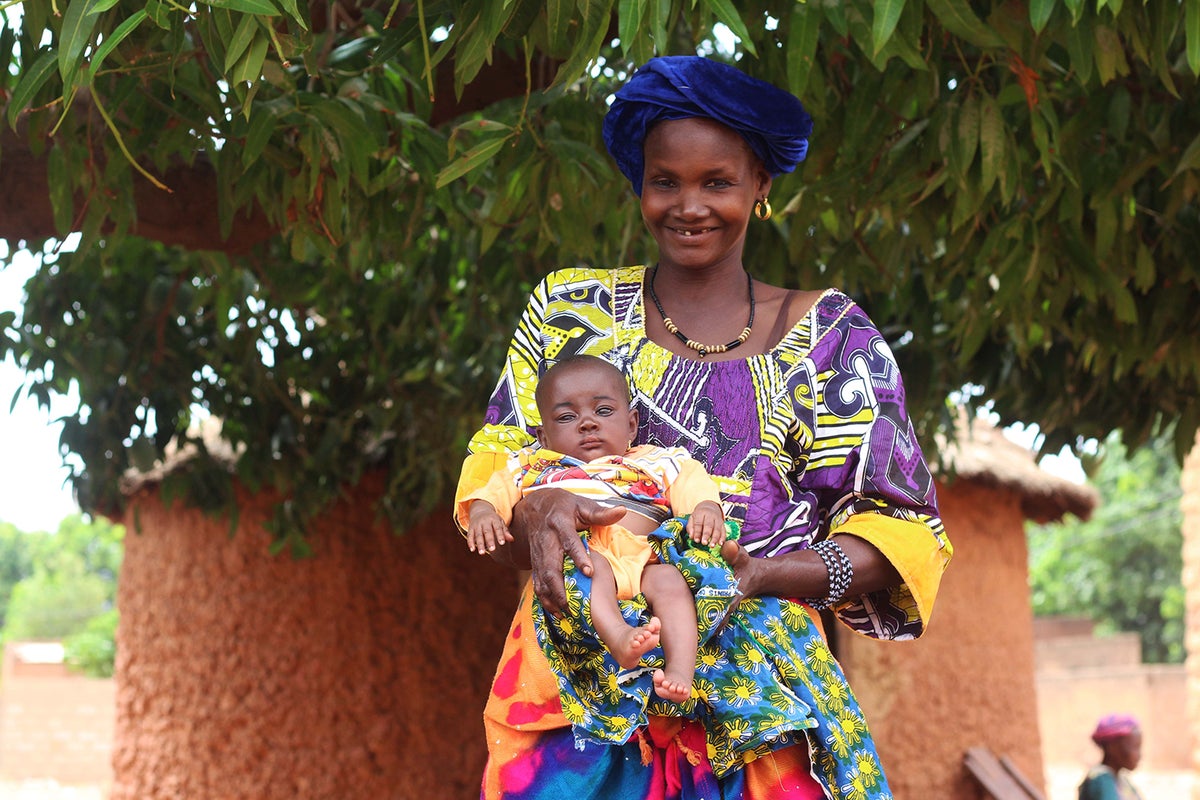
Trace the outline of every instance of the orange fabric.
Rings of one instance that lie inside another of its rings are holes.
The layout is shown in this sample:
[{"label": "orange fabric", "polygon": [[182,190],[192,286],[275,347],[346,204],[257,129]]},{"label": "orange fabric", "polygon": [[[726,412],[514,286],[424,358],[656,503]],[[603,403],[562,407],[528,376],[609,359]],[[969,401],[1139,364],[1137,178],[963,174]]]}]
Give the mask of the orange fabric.
[{"label": "orange fabric", "polygon": [[633,599],[640,591],[640,580],[645,566],[650,562],[653,552],[646,537],[633,534],[622,526],[597,526],[590,532],[588,541],[592,551],[605,557],[611,567],[616,580],[617,598],[623,600]]}]

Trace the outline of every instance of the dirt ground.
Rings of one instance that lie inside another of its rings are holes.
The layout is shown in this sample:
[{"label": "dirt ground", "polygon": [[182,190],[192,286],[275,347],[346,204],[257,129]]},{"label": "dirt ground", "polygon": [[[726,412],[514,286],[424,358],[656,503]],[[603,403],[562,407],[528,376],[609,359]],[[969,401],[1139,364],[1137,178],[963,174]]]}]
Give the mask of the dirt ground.
[{"label": "dirt ground", "polygon": [[52,780],[26,780],[22,781],[0,781],[0,798],[7,800],[104,800],[105,793],[102,787],[95,785],[62,785]]}]

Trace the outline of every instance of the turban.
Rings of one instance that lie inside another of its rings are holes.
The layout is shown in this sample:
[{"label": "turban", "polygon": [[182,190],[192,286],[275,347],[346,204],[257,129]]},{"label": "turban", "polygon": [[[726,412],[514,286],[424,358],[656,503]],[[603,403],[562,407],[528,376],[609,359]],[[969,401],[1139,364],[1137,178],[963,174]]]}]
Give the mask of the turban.
[{"label": "turban", "polygon": [[1092,735],[1093,741],[1099,745],[1124,737],[1139,729],[1138,721],[1132,716],[1127,714],[1108,714],[1100,719]]},{"label": "turban", "polygon": [[795,96],[766,82],[750,77],[734,67],[697,56],[670,56],[651,59],[617,92],[603,123],[603,137],[606,145],[621,171],[632,183],[635,193],[640,196],[644,169],[643,144],[648,131],[659,121],[697,117],[714,119],[739,133],[773,176],[792,171],[806,156],[813,121]]}]

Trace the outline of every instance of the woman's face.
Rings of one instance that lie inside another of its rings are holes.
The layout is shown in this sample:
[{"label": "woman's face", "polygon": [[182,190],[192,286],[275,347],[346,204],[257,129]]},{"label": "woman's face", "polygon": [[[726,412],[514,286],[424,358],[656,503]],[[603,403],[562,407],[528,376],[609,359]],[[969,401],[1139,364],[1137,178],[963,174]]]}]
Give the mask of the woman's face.
[{"label": "woman's face", "polygon": [[1134,730],[1133,732],[1112,742],[1108,745],[1109,751],[1109,758],[1116,767],[1127,770],[1134,770],[1139,764],[1141,755],[1142,735],[1141,730]]},{"label": "woman's face", "polygon": [[739,268],[747,225],[755,203],[770,191],[771,177],[740,135],[729,128],[710,119],[690,118],[660,122],[651,130],[644,143],[645,168],[642,187],[641,206],[644,221],[658,244],[660,264],[690,268],[707,268],[734,261]]}]

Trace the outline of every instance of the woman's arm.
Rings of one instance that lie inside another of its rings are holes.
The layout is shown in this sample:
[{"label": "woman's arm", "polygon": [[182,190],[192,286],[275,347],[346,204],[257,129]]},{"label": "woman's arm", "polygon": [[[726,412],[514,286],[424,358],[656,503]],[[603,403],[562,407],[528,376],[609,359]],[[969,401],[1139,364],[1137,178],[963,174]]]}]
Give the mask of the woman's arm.
[{"label": "woman's arm", "polygon": [[[817,553],[809,549],[778,555],[768,558],[754,558],[736,542],[727,542],[721,553],[732,566],[740,591],[747,597],[766,595],[810,601],[823,601],[830,592],[830,576],[824,562]],[[889,560],[873,545],[853,535],[839,535],[836,540],[852,564],[853,576],[845,597],[852,597],[890,588],[901,584],[901,576]]]}]

